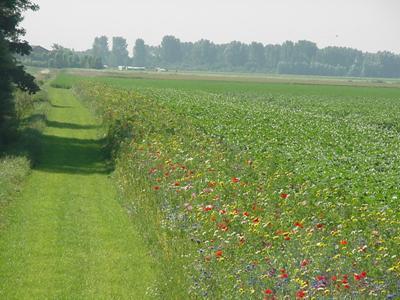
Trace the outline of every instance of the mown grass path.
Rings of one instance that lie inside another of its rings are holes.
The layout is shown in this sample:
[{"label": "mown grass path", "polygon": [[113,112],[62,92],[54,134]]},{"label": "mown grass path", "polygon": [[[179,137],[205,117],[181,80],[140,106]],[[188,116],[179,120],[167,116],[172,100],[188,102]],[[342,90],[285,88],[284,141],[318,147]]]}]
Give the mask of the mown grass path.
[{"label": "mown grass path", "polygon": [[98,124],[92,115],[75,98],[69,90],[49,88],[52,107],[48,117],[48,126],[42,137],[42,151],[37,165],[26,183],[20,196],[7,210],[8,225],[0,234],[0,299],[145,299],[146,288],[154,282],[156,274],[153,263],[140,237],[117,200],[115,191],[108,177],[107,169],[101,149]]}]

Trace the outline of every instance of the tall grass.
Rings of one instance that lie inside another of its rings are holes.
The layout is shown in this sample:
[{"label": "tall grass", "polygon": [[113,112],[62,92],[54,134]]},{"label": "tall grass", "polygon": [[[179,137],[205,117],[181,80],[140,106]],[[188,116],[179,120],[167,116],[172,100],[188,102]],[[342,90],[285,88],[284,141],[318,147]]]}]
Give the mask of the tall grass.
[{"label": "tall grass", "polygon": [[47,91],[43,90],[35,95],[30,95],[21,91],[14,92],[15,115],[15,119],[8,120],[7,124],[3,124],[4,135],[7,143],[0,148],[0,228],[6,224],[6,219],[4,215],[7,205],[13,201],[17,196],[22,187],[23,183],[30,171],[40,150],[39,137],[45,126],[46,116],[48,108]]}]

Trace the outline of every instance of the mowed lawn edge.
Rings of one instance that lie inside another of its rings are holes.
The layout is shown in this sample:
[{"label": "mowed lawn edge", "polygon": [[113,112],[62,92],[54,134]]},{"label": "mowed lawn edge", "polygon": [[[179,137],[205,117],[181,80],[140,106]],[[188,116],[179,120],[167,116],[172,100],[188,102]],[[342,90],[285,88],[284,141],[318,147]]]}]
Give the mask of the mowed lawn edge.
[{"label": "mowed lawn edge", "polygon": [[147,292],[157,281],[157,266],[148,253],[144,243],[118,201],[103,154],[100,125],[87,109],[75,98],[70,90],[49,88],[49,94],[52,106],[49,112],[46,129],[41,137],[41,151],[37,164],[23,187],[21,193],[5,212],[8,224],[2,231],[0,239],[0,298],[7,299],[83,299],[145,299]]}]

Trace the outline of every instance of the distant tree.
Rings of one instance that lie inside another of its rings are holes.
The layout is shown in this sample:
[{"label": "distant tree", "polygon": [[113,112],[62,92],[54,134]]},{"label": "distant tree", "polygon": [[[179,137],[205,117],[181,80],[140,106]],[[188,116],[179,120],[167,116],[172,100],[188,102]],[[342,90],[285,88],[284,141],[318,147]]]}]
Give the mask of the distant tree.
[{"label": "distant tree", "polygon": [[280,61],[281,45],[274,45],[270,44],[265,46],[265,52],[266,64],[265,64],[267,69],[271,72],[275,72]]},{"label": "distant tree", "polygon": [[[22,13],[29,10],[35,11],[39,7],[28,0],[2,0],[0,4],[0,127],[6,116],[12,116],[14,112],[14,106],[11,95],[11,93],[14,85],[20,89],[33,94],[39,90],[38,86],[35,84],[33,76],[25,72],[23,66],[19,65],[16,59],[16,55],[24,56],[29,54],[32,49],[26,41],[20,39],[25,34],[25,30],[18,26],[23,19]],[[0,131],[0,146],[2,143],[2,135]]]},{"label": "distant tree", "polygon": [[264,46],[262,43],[252,42],[250,45],[249,56],[249,60],[252,65],[254,65],[254,69],[261,69],[264,67],[265,63],[265,55]]},{"label": "distant tree", "polygon": [[335,66],[341,66],[349,68],[362,56],[362,52],[354,49],[342,47],[326,47],[318,50],[316,54],[315,61],[324,64]]},{"label": "distant tree", "polygon": [[115,66],[120,66],[127,65],[129,60],[129,53],[127,49],[127,43],[125,38],[121,37],[113,37],[113,43],[111,53],[110,61],[112,66],[117,67]]},{"label": "distant tree", "polygon": [[192,42],[181,42],[180,45],[180,54],[181,52],[180,66],[182,66],[188,68],[192,68],[195,64],[195,62],[193,60],[192,52],[193,52],[194,43]]},{"label": "distant tree", "polygon": [[301,63],[307,63],[307,64],[311,63],[317,52],[318,48],[316,44],[312,42],[304,40],[301,40],[294,44],[293,54],[294,58],[294,62]]},{"label": "distant tree", "polygon": [[76,68],[79,67],[80,67],[80,58],[78,54],[74,53],[72,57],[73,58],[72,61],[72,67]]},{"label": "distant tree", "polygon": [[227,46],[224,52],[225,56],[226,64],[227,62],[228,66],[235,67],[244,66],[248,59],[248,53],[246,45],[241,43],[242,42],[234,41]]},{"label": "distant tree", "polygon": [[136,66],[145,67],[146,65],[147,51],[145,43],[143,39],[137,39],[133,50],[134,55],[133,59],[134,63]]},{"label": "distant tree", "polygon": [[210,68],[215,64],[217,57],[217,52],[215,44],[207,40],[203,39],[193,44],[192,53],[192,59],[194,64],[196,65],[203,66],[207,66]]},{"label": "distant tree", "polygon": [[293,63],[294,57],[294,43],[291,41],[286,41],[281,45],[280,49],[279,60],[288,63]]},{"label": "distant tree", "polygon": [[378,52],[376,55],[378,59],[382,69],[381,70],[381,76],[392,77],[400,77],[400,56],[387,51],[382,51],[384,52]]},{"label": "distant tree", "polygon": [[94,57],[93,63],[92,67],[95,69],[103,69],[104,66],[102,61],[101,57]]},{"label": "distant tree", "polygon": [[102,62],[107,63],[109,58],[110,53],[109,46],[108,38],[105,36],[99,36],[101,37],[96,37],[93,43],[92,50],[92,54],[93,56],[101,58]]},{"label": "distant tree", "polygon": [[181,45],[180,40],[176,38],[173,36],[164,36],[162,40],[161,47],[161,57],[163,62],[167,64],[174,64],[179,63],[182,59]]}]

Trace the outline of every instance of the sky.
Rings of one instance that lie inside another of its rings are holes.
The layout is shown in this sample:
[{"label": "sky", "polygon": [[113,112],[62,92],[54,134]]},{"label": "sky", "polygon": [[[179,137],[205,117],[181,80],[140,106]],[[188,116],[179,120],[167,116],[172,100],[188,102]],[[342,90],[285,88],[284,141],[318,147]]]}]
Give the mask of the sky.
[{"label": "sky", "polygon": [[236,40],[248,43],[254,41],[270,44],[282,43],[287,40],[295,41],[304,39],[316,42],[319,47],[331,46],[342,46],[351,47],[370,52],[386,50],[400,54],[400,0],[196,0],[115,0],[111,1],[97,0],[32,0],[41,6],[39,11],[26,13],[22,26],[27,30],[26,39],[33,45],[41,45],[48,48],[55,43],[77,50],[84,50],[91,48],[94,38],[101,35],[111,36],[123,36],[128,40],[130,51],[136,38],[143,38],[147,44],[158,45],[164,35],[174,35],[184,41],[196,41],[203,38],[219,43],[225,43]]}]

